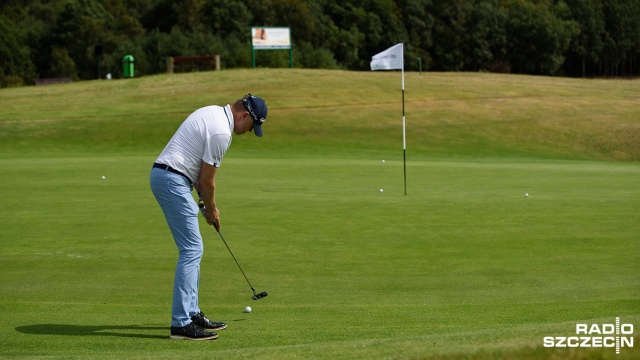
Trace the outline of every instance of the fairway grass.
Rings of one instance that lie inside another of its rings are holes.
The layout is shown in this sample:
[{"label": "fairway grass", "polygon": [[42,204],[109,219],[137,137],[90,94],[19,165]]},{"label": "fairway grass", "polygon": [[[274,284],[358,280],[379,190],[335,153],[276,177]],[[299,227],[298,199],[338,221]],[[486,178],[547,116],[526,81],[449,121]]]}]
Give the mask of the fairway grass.
[{"label": "fairway grass", "polygon": [[[0,91],[0,103],[6,110],[0,117],[0,293],[0,357],[40,358],[165,359],[188,358],[252,359],[374,359],[381,358],[442,359],[639,359],[640,293],[640,169],[637,137],[640,106],[632,102],[640,93],[637,82],[543,78],[480,74],[410,74],[408,84],[424,84],[406,99],[410,123],[406,197],[404,193],[402,149],[388,134],[399,130],[394,96],[400,75],[319,71],[256,70],[154,77]],[[148,178],[153,161],[177,126],[198,104],[224,102],[246,91],[232,81],[238,77],[246,81],[253,94],[264,95],[271,109],[263,138],[236,136],[217,176],[217,201],[221,211],[223,234],[256,290],[270,293],[258,302],[216,232],[200,222],[206,248],[201,267],[200,306],[209,318],[229,325],[214,342],[169,341],[171,294],[177,252],[162,214],[149,189]],[[544,336],[574,336],[576,323],[615,323],[615,318],[635,326],[633,348],[574,348],[543,348]],[[368,80],[365,91],[355,83]]]},{"label": "fairway grass", "polygon": [[[224,358],[337,357],[354,358],[409,357],[502,352],[541,348],[543,336],[570,336],[577,321],[611,321],[616,315],[633,324],[639,321],[638,235],[629,226],[638,222],[639,195],[634,190],[640,171],[636,165],[593,162],[510,162],[411,161],[408,196],[403,196],[400,161],[356,160],[278,160],[228,159],[218,181],[218,201],[223,212],[223,233],[257,290],[270,292],[268,297],[256,303],[250,300],[251,292],[214,230],[204,227],[205,255],[202,266],[201,303],[206,313],[230,325],[216,342],[196,345],[167,340],[172,276],[176,254],[161,213],[148,190],[147,178],[152,156],[52,158],[45,161],[0,160],[0,167],[14,169],[14,177],[2,179],[2,189],[23,187],[32,190],[5,194],[2,267],[3,355],[30,356],[174,358],[183,351]],[[248,304],[255,310],[249,315],[241,312]]]}]

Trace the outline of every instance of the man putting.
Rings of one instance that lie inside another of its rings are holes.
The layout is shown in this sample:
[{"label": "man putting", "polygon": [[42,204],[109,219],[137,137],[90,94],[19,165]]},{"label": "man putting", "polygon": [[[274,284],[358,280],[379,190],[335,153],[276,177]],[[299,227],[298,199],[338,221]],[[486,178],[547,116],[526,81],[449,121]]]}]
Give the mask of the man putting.
[{"label": "man putting", "polygon": [[182,124],[153,164],[150,179],[151,189],[163,212],[179,252],[179,256],[175,273],[172,306],[171,339],[208,340],[217,339],[217,334],[210,331],[226,329],[226,324],[219,322],[213,322],[205,317],[198,304],[198,291],[200,271],[200,263],[203,252],[203,243],[198,224],[199,207],[193,199],[192,192],[194,186],[203,200],[206,210],[205,216],[207,223],[220,229],[220,214],[215,201],[215,177],[222,160],[232,141],[232,132],[238,135],[253,130],[256,136],[262,137],[262,126],[267,116],[267,106],[261,98],[249,94],[231,105],[203,107],[192,113]]}]

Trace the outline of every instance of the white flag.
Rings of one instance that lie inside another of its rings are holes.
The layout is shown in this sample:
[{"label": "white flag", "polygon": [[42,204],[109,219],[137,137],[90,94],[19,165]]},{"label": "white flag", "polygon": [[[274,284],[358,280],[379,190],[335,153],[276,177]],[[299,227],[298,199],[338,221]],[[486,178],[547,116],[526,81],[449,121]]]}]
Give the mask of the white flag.
[{"label": "white flag", "polygon": [[403,43],[399,43],[378,54],[374,55],[370,64],[372,70],[384,70],[403,69]]}]

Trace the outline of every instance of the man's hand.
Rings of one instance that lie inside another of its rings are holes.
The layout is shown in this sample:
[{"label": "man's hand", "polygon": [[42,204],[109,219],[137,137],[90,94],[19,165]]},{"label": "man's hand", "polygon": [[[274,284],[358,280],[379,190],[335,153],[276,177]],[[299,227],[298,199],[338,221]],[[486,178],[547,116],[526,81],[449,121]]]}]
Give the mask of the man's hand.
[{"label": "man's hand", "polygon": [[216,208],[212,210],[206,208],[205,218],[206,220],[209,225],[213,225],[216,229],[218,232],[220,229],[220,215],[219,210]]},{"label": "man's hand", "polygon": [[213,225],[216,229],[218,231],[220,231],[220,214],[218,208],[214,209],[214,211],[210,211],[205,207],[204,202],[201,197],[200,199],[199,197],[198,206],[203,216],[209,225]]}]

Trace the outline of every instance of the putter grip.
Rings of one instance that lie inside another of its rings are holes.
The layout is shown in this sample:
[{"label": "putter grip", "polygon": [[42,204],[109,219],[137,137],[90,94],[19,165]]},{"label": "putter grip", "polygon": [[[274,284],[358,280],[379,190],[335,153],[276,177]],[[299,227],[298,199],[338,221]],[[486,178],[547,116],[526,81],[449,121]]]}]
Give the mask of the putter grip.
[{"label": "putter grip", "polygon": [[205,209],[204,203],[202,199],[199,199],[198,204],[198,206],[202,215],[206,218],[206,207]]}]

